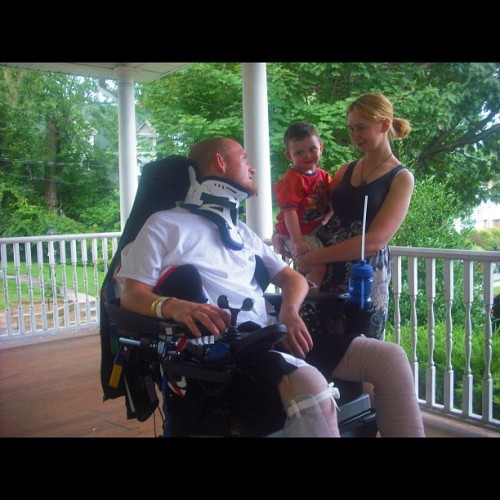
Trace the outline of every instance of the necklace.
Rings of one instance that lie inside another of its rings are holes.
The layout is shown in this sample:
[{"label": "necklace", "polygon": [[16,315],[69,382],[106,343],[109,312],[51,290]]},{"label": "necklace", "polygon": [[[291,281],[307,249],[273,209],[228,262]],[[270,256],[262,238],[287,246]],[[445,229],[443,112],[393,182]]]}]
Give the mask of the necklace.
[{"label": "necklace", "polygon": [[393,156],[393,155],[392,151],[391,154],[380,163],[368,173],[366,177],[363,176],[364,167],[365,161],[366,156],[363,156],[360,175],[360,185],[366,185],[368,177],[370,176],[381,166],[389,159]]}]

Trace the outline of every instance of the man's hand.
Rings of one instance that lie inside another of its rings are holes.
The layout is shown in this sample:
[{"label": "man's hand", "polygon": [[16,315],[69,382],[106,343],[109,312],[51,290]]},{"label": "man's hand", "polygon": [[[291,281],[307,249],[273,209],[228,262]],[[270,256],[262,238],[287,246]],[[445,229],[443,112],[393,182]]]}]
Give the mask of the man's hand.
[{"label": "man's hand", "polygon": [[280,320],[287,328],[288,334],[283,344],[291,353],[297,357],[304,359],[307,353],[312,349],[313,343],[311,336],[308,331],[306,326],[302,319],[297,312],[281,308],[280,313]]},{"label": "man's hand", "polygon": [[216,306],[208,304],[200,304],[175,298],[171,298],[164,306],[162,312],[166,319],[171,319],[175,322],[185,324],[196,337],[200,337],[202,333],[199,327],[199,324],[203,325],[208,331],[214,335],[221,334],[230,326],[231,317],[229,312]]},{"label": "man's hand", "polygon": [[[230,326],[231,318],[229,311],[220,308],[214,305],[196,303],[173,297],[163,303],[161,309],[161,315],[165,320],[185,324],[193,334],[198,337],[202,335],[199,325],[203,325],[212,335],[222,334]],[[151,306],[158,297],[153,291],[153,286],[131,279],[126,279],[121,295],[121,305],[125,308],[137,313],[149,316],[154,315],[154,311],[151,311]]]},{"label": "man's hand", "polygon": [[287,265],[273,278],[272,283],[281,288],[282,294],[282,301],[280,309],[279,320],[287,327],[288,335],[283,344],[296,356],[302,358],[311,350],[313,344],[312,339],[304,323],[299,314],[300,308],[307,294],[309,287],[304,277]]}]

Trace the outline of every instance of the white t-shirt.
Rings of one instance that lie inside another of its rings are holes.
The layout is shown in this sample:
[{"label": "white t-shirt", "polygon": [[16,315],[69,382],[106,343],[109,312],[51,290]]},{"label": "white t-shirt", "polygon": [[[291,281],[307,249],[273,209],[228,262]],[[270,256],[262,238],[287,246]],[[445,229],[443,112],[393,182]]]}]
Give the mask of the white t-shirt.
[{"label": "white t-shirt", "polygon": [[238,229],[244,241],[244,248],[240,250],[231,250],[223,245],[217,226],[209,220],[181,208],[175,208],[171,210],[157,212],[150,217],[133,242],[122,250],[121,268],[116,277],[119,284],[123,284],[123,278],[130,278],[155,286],[165,271],[172,266],[187,264],[193,264],[200,273],[204,292],[212,304],[217,305],[217,300],[220,295],[227,295],[230,307],[239,309],[246,298],[251,298],[255,301],[252,311],[241,311],[238,316],[238,324],[247,321],[253,321],[261,325],[271,324],[275,320],[268,315],[262,290],[254,277],[256,254],[262,258],[271,279],[287,265],[268,245],[243,222],[238,222]]}]

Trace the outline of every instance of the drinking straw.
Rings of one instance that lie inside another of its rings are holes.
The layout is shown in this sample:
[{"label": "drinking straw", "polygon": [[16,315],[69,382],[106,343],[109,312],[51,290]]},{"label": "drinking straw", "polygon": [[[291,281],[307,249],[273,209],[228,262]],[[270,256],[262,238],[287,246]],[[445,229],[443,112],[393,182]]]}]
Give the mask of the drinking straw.
[{"label": "drinking straw", "polygon": [[365,249],[365,237],[366,221],[367,205],[368,201],[368,197],[367,195],[365,196],[364,205],[363,221],[362,230],[362,243],[361,256],[361,260],[364,261]]}]

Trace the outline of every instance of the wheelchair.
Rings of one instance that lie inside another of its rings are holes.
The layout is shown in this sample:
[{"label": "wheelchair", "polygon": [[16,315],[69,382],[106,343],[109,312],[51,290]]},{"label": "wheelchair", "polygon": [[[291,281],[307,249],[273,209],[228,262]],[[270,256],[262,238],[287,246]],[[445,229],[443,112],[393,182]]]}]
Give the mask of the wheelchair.
[{"label": "wheelchair", "polygon": [[[264,352],[277,348],[286,335],[285,326],[277,324],[261,328],[257,325],[236,325],[237,310],[231,310],[232,325],[223,337],[208,335],[194,338],[184,326],[159,320],[131,312],[121,307],[119,297],[115,296],[114,275],[120,266],[121,250],[134,239],[147,218],[156,211],[173,208],[177,201],[182,201],[189,186],[187,170],[192,163],[187,158],[173,156],[144,166],[135,200],[117,249],[102,285],[100,301],[101,381],[105,400],[125,397],[127,417],[145,421],[160,407],[159,393],[162,399],[163,436],[168,437],[209,436],[239,436],[248,437],[281,435],[286,416],[279,397],[269,393],[278,389],[255,384],[244,367],[253,362]],[[340,433],[342,437],[376,436],[375,411],[371,408],[369,396],[361,392],[361,384],[335,381],[340,390],[338,419]],[[326,325],[335,325],[335,332],[341,334],[338,325],[347,324],[345,317],[344,299],[341,295],[317,293],[305,300],[301,313],[312,334]],[[270,313],[277,315],[281,301],[280,294],[264,294],[270,305]],[[257,265],[256,278],[264,291],[268,282]],[[266,406],[265,412],[255,411],[252,398],[263,401]],[[337,317],[331,317],[332,311],[338,311]],[[219,307],[226,307],[223,299]],[[241,308],[250,306],[242,303]],[[194,298],[180,297],[189,300]]]},{"label": "wheelchair", "polygon": [[[210,335],[194,338],[184,325],[162,321],[137,314],[120,307],[119,297],[106,301],[106,307],[110,316],[116,324],[120,344],[110,382],[111,386],[118,387],[120,375],[124,377],[128,402],[138,420],[143,421],[150,417],[160,404],[156,388],[160,389],[163,399],[163,418],[164,436],[178,437],[201,436],[245,437],[280,436],[285,416],[280,400],[265,395],[267,404],[271,404],[268,416],[256,413],[244,401],[246,397],[234,399],[234,391],[256,394],[255,389],[261,392],[263,388],[256,388],[245,372],[245,363],[276,347],[286,336],[286,328],[280,323],[257,329],[249,329],[242,325],[238,328],[231,326],[223,337]],[[338,421],[341,437],[367,437],[376,435],[375,414],[368,395],[361,392],[360,384],[336,380],[334,385],[340,388]],[[279,294],[269,295],[269,303],[279,305],[280,299]],[[240,412],[237,406],[243,404],[246,408]],[[315,300],[305,306],[314,307]],[[324,296],[321,303],[326,304]]]}]

